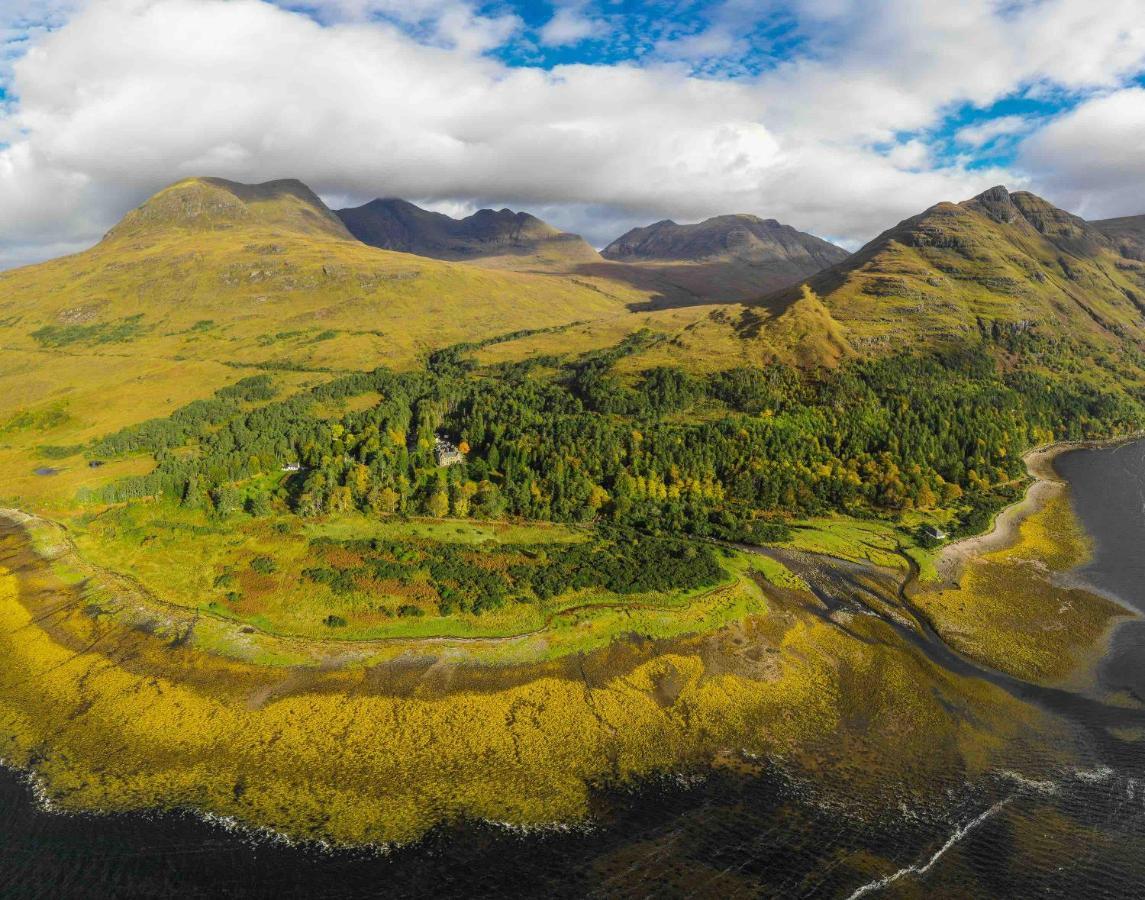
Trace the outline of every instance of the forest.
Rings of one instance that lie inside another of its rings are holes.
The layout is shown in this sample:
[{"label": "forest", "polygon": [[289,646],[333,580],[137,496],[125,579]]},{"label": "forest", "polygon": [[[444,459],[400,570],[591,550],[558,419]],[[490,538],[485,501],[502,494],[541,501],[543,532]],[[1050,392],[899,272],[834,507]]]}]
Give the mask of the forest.
[{"label": "forest", "polygon": [[[289,510],[303,517],[319,517],[356,509],[371,514],[598,523],[654,535],[686,535],[744,542],[783,540],[791,518],[836,511],[855,516],[894,515],[910,509],[951,509],[954,533],[982,529],[993,511],[1013,499],[1026,476],[1021,457],[1026,448],[1054,440],[1103,437],[1140,428],[1145,397],[1116,383],[1114,360],[1097,360],[1100,378],[1054,370],[1047,360],[1076,358],[1076,348],[1059,347],[1055,340],[980,322],[979,333],[946,348],[853,359],[833,369],[804,369],[778,363],[699,376],[671,366],[633,373],[617,364],[664,338],[642,331],[607,349],[576,356],[478,367],[470,344],[431,353],[423,370],[399,373],[385,369],[341,377],[282,398],[271,373],[248,377],[170,415],[124,429],[82,448],[92,461],[143,453],[157,460],[152,473],[120,480],[85,497],[107,503],[160,495],[222,517]],[[439,438],[461,449],[463,462],[440,467],[433,452]],[[347,400],[369,396],[377,401],[348,409]]]}]

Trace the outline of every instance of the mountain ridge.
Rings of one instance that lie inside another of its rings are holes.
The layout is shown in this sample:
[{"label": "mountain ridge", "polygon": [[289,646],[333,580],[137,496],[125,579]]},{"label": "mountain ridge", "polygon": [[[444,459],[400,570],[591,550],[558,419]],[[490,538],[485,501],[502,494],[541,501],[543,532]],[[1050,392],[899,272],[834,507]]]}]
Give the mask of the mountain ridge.
[{"label": "mountain ridge", "polygon": [[680,225],[670,219],[635,228],[610,243],[602,252],[602,262],[582,270],[659,292],[662,306],[685,306],[708,302],[752,302],[770,293],[794,285],[849,256],[846,250],[772,219],[763,219],[747,213],[717,216],[693,225]]},{"label": "mountain ridge", "polygon": [[562,232],[531,214],[507,209],[482,209],[465,218],[457,219],[442,213],[424,209],[406,200],[391,197],[375,199],[359,207],[338,210],[334,212],[354,237],[368,245],[384,249],[451,261],[465,261],[492,257],[554,254],[563,259],[599,260],[595,250],[578,235]]},{"label": "mountain ridge", "polygon": [[1089,223],[1116,245],[1122,256],[1139,261],[1145,261],[1145,215],[1136,215],[1093,221]]},{"label": "mountain ridge", "polygon": [[[20,323],[12,346],[32,347],[76,332],[77,346],[97,346],[114,336],[157,331],[165,315],[164,353],[199,353],[211,342],[220,354],[279,365],[289,344],[295,365],[324,367],[384,358],[410,365],[448,321],[455,340],[577,326],[557,338],[536,340],[558,350],[575,338],[586,346],[647,326],[674,333],[672,351],[684,365],[708,369],[728,360],[796,359],[808,365],[834,365],[850,354],[880,353],[905,341],[927,343],[964,337],[986,324],[1013,329],[1030,328],[1108,348],[1145,339],[1145,264],[1102,228],[1133,236],[1140,217],[1090,224],[1030,193],[995,187],[961,203],[942,202],[895,225],[851,256],[835,247],[836,264],[796,280],[749,260],[756,247],[738,230],[750,226],[770,235],[817,241],[777,222],[750,216],[716,217],[691,251],[696,260],[657,259],[625,262],[530,252],[571,238],[528,213],[487,209],[460,220],[396,199],[371,201],[424,239],[427,222],[446,243],[457,234],[482,244],[491,255],[452,262],[363,244],[305,184],[288,178],[249,186],[214,178],[190,178],[167,187],[129,213],[91,251],[1,275],[7,320]],[[697,234],[666,219],[637,232],[666,232],[661,256],[682,255],[670,242]],[[503,343],[501,353],[526,352],[532,337]],[[788,287],[769,290],[769,277],[783,278]],[[308,339],[327,332],[340,336],[328,343]],[[210,319],[212,330],[185,334]],[[211,334],[237,342],[228,349]]]},{"label": "mountain ridge", "polygon": [[374,248],[357,240],[311,189],[293,178],[248,185],[217,178],[186,178],[162,189],[125,215],[95,246],[72,255],[0,273],[0,325],[8,349],[105,358],[126,352],[156,359],[191,359],[309,371],[416,365],[431,344],[485,339],[509,332],[560,327],[576,321],[619,314],[646,297],[620,287],[551,274],[491,270]]},{"label": "mountain ridge", "polygon": [[772,219],[765,219],[749,214],[719,215],[692,225],[680,225],[670,219],[633,229],[610,243],[600,254],[607,259],[618,261],[659,261],[696,262],[733,258],[750,263],[772,263],[780,258],[821,268],[840,262],[849,255],[847,251],[819,238]]},{"label": "mountain ridge", "polygon": [[1145,266],[1123,257],[1117,246],[1096,227],[1027,191],[1012,192],[998,185],[962,203],[941,202],[883,232],[844,261],[806,280],[803,285],[817,295],[861,347],[873,347],[907,336],[928,340],[949,338],[973,329],[979,320],[996,321],[1007,327],[1039,326],[1058,335],[1087,338],[1108,345],[1125,338],[1139,343],[1144,337]]}]

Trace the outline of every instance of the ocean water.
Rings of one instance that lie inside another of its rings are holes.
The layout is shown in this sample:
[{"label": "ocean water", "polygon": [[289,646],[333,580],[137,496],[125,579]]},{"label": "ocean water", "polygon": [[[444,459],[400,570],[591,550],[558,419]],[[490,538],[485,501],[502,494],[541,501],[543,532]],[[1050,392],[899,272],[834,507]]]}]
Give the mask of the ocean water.
[{"label": "ocean water", "polygon": [[[1100,684],[1076,692],[1040,689],[1004,677],[990,680],[1061,719],[1078,737],[1073,759],[1031,752],[1019,775],[1003,767],[970,784],[947,778],[925,802],[888,795],[851,804],[847,785],[801,780],[775,764],[749,774],[727,770],[659,779],[636,788],[600,793],[590,826],[525,833],[491,823],[462,823],[438,829],[417,845],[390,851],[337,851],[290,844],[186,813],[60,816],[38,803],[35,783],[20,773],[0,769],[0,897],[642,897],[1145,897],[1145,689],[1145,628],[1132,621],[1120,627],[1100,668]],[[1071,483],[1073,502],[1096,546],[1093,561],[1075,576],[1132,607],[1145,611],[1145,446],[1145,441],[1116,448],[1073,452],[1059,459],[1059,470]]]},{"label": "ocean water", "polygon": [[[1118,446],[1073,452],[1058,458],[1056,469],[1071,485],[1075,510],[1088,531],[1095,539],[1093,560],[1078,573],[1085,582],[1145,614],[1145,440]],[[1104,686],[1111,690],[1123,690],[1145,704],[1145,621],[1128,623],[1119,630],[1100,669],[1100,677]]]}]

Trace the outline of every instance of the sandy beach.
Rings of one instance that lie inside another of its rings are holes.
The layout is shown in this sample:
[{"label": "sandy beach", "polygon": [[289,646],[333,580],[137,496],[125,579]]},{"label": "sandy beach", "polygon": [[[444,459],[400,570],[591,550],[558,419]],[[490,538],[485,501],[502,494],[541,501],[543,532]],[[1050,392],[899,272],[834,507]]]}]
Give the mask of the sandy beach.
[{"label": "sandy beach", "polygon": [[1033,480],[1021,499],[1002,510],[995,518],[992,528],[987,532],[956,541],[945,547],[936,563],[941,582],[956,583],[964,565],[970,559],[1008,547],[1015,541],[1019,527],[1031,515],[1043,508],[1047,502],[1068,489],[1066,482],[1059,476],[1053,464],[1055,459],[1065,453],[1080,449],[1110,446],[1141,438],[1141,432],[1133,435],[1106,441],[1057,442],[1032,449],[1022,457],[1028,472]]}]

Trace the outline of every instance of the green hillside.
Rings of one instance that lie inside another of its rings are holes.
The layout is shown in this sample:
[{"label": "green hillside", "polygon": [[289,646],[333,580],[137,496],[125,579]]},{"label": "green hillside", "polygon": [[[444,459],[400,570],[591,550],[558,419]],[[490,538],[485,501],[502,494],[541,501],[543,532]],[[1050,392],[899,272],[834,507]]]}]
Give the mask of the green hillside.
[{"label": "green hillside", "polygon": [[95,248],[76,255],[0,275],[0,318],[7,347],[205,359],[299,368],[363,368],[374,364],[409,365],[433,346],[531,328],[545,328],[618,313],[641,296],[583,281],[483,270],[370,248],[354,239],[321,201],[299,182],[281,181],[252,187],[211,179],[190,179],[168,188],[128,215]]},{"label": "green hillside", "polygon": [[843,329],[853,347],[860,352],[883,352],[907,340],[940,341],[964,338],[979,329],[980,321],[1012,331],[1032,330],[1108,349],[1135,347],[1145,338],[1145,264],[1122,255],[1118,246],[1096,228],[1033,195],[997,187],[963,203],[941,203],[883,233],[843,263],[807,281]]},{"label": "green hillside", "polygon": [[578,321],[621,316],[646,297],[621,286],[571,278],[487,270],[375,249],[356,241],[312,192],[296,180],[249,186],[213,179],[189,179],[168,187],[123,219],[100,243],[86,252],[0,274],[0,461],[5,495],[69,496],[78,484],[106,477],[107,472],[70,472],[49,479],[35,475],[34,447],[41,443],[66,444],[170,410],[254,371],[272,370],[295,382],[330,378],[328,373],[416,365],[436,346],[523,331],[559,328]]}]

